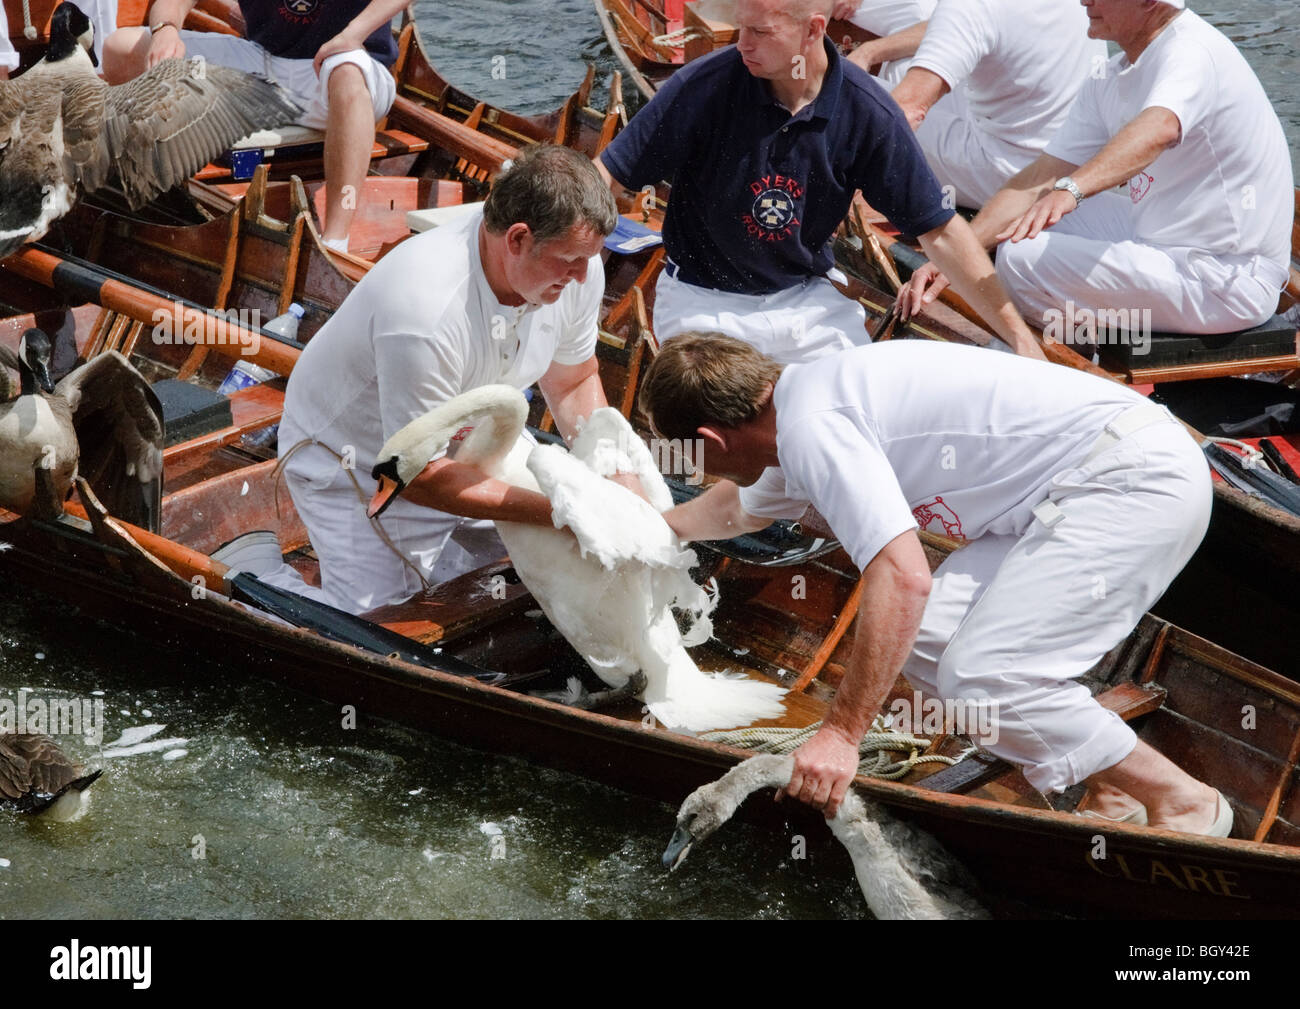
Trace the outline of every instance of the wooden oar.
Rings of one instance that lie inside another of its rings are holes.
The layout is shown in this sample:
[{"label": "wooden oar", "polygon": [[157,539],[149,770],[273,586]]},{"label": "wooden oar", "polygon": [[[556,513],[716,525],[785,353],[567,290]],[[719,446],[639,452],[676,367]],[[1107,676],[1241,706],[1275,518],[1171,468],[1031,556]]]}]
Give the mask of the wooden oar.
[{"label": "wooden oar", "polygon": [[423,107],[407,97],[399,95],[395,100],[390,114],[417,127],[422,138],[494,175],[500,171],[503,164],[517,155],[517,148],[482,133],[453,119]]},{"label": "wooden oar", "polygon": [[[61,257],[41,248],[27,246],[1,263],[0,268],[56,291],[71,304],[91,302],[152,327],[165,320],[177,342],[184,332],[201,333],[213,351],[230,358],[249,360],[278,374],[289,375],[303,348],[304,344],[258,330],[252,330],[220,313],[119,277],[89,262]],[[248,355],[243,351],[254,347],[256,351]]]}]

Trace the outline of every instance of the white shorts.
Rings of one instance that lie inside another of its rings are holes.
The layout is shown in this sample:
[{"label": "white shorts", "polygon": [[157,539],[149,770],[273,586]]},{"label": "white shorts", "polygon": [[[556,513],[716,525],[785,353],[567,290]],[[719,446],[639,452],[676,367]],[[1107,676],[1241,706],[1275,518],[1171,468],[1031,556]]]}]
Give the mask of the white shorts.
[{"label": "white shorts", "polygon": [[1262,324],[1274,315],[1288,272],[1278,264],[1258,256],[1211,255],[1195,249],[1144,244],[1134,239],[1129,198],[1109,191],[1090,198],[1036,238],[999,246],[996,258],[997,276],[1019,309],[1034,323],[1044,324],[1073,304],[1078,310],[1127,310],[1129,316],[1148,309],[1153,331],[1212,334],[1242,330]]},{"label": "white shorts", "polygon": [[[390,71],[362,48],[330,56],[323,64],[321,75],[317,78],[312,59],[292,59],[273,56],[258,44],[243,38],[220,34],[185,30],[180,33],[188,57],[200,56],[213,64],[230,67],[263,77],[279,85],[304,112],[295,122],[306,128],[324,130],[328,119],[328,79],[335,68],[350,63],[360,69],[371,97],[376,122],[386,116],[396,96],[395,81]],[[284,124],[265,124],[270,127]]]},{"label": "white shorts", "polygon": [[[293,454],[284,467],[284,480],[320,563],[321,593],[328,604],[355,614],[409,598],[427,585],[435,585],[505,557],[507,552],[490,520],[465,519],[398,498],[374,523],[365,514],[366,503],[377,488],[369,473],[353,470],[360,493],[331,451],[318,445],[307,445]],[[283,455],[306,436],[287,418],[283,418],[278,432]],[[379,524],[392,546],[378,533],[375,523]]]},{"label": "white shorts", "polygon": [[660,343],[687,332],[717,332],[743,340],[780,363],[799,363],[870,342],[865,326],[866,312],[859,303],[842,295],[826,277],[811,278],[802,284],[766,296],[724,292],[688,284],[671,276],[665,267],[657,280],[653,319],[654,332]]},{"label": "white shorts", "polygon": [[1061,790],[1121,761],[1136,745],[1135,733],[1120,719],[1100,706],[1077,679],[1127,636],[1192,555],[1208,527],[1212,499],[1211,476],[1198,444],[1171,420],[1137,430],[1083,464],[1056,474],[1045,495],[1065,516],[1051,528],[1036,518],[1021,536],[986,535],[954,553],[937,569],[915,646],[903,670],[911,685],[936,698],[995,703],[997,741],[983,744],[997,755],[1022,767],[1029,782],[1042,791]]},{"label": "white shorts", "polygon": [[1040,153],[1013,146],[980,129],[965,113],[964,95],[960,90],[944,98],[931,109],[915,133],[929,165],[942,186],[952,186],[957,205],[979,209],[1011,178],[1035,160]]}]

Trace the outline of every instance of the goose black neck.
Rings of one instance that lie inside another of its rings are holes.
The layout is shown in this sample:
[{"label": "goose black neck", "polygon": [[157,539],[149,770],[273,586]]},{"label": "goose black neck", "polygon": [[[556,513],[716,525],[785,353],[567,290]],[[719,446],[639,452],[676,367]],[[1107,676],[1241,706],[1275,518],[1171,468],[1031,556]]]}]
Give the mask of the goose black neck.
[{"label": "goose black neck", "polygon": [[62,32],[52,34],[45,58],[47,63],[58,62],[69,58],[81,47],[76,38]]}]

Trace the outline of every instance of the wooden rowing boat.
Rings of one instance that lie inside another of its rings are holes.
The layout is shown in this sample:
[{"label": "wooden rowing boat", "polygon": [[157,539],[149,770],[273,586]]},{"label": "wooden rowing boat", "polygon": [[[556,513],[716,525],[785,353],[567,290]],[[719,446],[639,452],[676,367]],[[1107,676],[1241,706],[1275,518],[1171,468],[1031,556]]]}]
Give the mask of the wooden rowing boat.
[{"label": "wooden rowing boat", "polygon": [[[1214,511],[1210,531],[1200,549],[1158,605],[1157,611],[1293,678],[1300,679],[1300,664],[1294,652],[1295,627],[1300,626],[1300,516],[1233,486],[1216,474]],[[638,84],[647,94],[679,65],[734,42],[733,0],[688,0],[681,6],[660,8],[634,0],[593,0],[615,53],[631,74],[634,67],[642,74]],[[1150,392],[1152,383],[1185,381],[1208,377],[1300,368],[1300,344],[1291,351],[1262,359],[1139,369],[1130,362],[1114,362],[1096,371]],[[868,279],[876,289],[892,290],[891,280],[870,253],[870,246],[859,241],[856,248],[844,241],[837,243],[838,266]],[[864,203],[865,221],[846,221],[845,237],[864,227],[874,232],[880,247],[895,258],[906,249],[883,223]],[[1300,214],[1298,210],[1293,229],[1293,270],[1279,313],[1296,304],[1300,293]],[[1295,468],[1300,461],[1300,436],[1286,435],[1270,439]],[[1056,361],[1071,367],[1091,367],[1069,346],[1049,348]],[[660,35],[683,28],[674,40],[683,44],[667,53],[646,41],[651,32]],[[844,36],[845,45],[867,38],[854,26],[837,22],[828,30],[833,38]],[[910,326],[908,335],[919,335],[927,326]],[[896,266],[906,277],[913,260]],[[666,22],[655,11],[679,13]]]},{"label": "wooden rowing boat", "polygon": [[[643,97],[649,99],[669,76],[687,62],[735,43],[737,32],[733,24],[735,0],[592,0],[607,41],[617,60]],[[846,51],[875,36],[849,22],[832,20],[827,33]]]},{"label": "wooden rowing boat", "polygon": [[[569,674],[591,676],[545,620],[504,559],[414,600],[366,615],[375,631],[398,636],[399,647],[287,626],[262,612],[267,603],[210,556],[221,543],[252,529],[273,529],[287,558],[311,578],[314,565],[303,528],[285,494],[276,508],[272,461],[251,449],[241,437],[277,421],[284,394],[280,382],[233,393],[231,424],[167,448],[163,510],[158,531],[138,530],[97,511],[88,498],[57,523],[0,515],[0,538],[14,545],[0,557],[9,577],[60,596],[93,614],[211,655],[238,655],[237,665],[330,700],[354,704],[364,716],[391,717],[476,746],[509,751],[674,802],[742,756],[743,751],[647,726],[639,704],[599,714],[580,711],[529,695],[526,690],[558,686]],[[859,785],[936,833],[970,866],[994,898],[1043,900],[1075,912],[1217,917],[1289,917],[1300,894],[1300,781],[1293,770],[1300,741],[1300,690],[1279,676],[1150,616],[1093,674],[1090,682],[1155,745],[1230,794],[1242,825],[1242,839],[1212,842],[1138,827],[1107,830],[1108,860],[1094,859],[1096,828],[1068,814],[1078,794],[1053,809],[1012,768],[981,758],[899,783],[860,781]],[[821,718],[848,659],[857,574],[842,551],[782,568],[760,567],[704,549],[701,575],[717,577],[723,593],[715,640],[696,653],[702,666],[782,681],[794,691],[781,725],[803,726]],[[648,345],[639,283],[624,293],[624,338],[601,344],[602,373],[611,401],[628,408]],[[10,343],[50,305],[31,278],[0,270],[0,303],[24,311],[0,322],[0,338]],[[84,356],[106,347],[117,324],[105,311],[88,304],[61,316],[62,335]],[[131,356],[151,377],[181,376],[191,350],[136,340]],[[229,363],[232,349],[218,346],[185,379],[211,388]],[[938,338],[979,340],[980,330],[952,313],[924,322]],[[265,363],[286,374],[297,350],[264,340]],[[131,239],[148,258],[157,226],[138,225]],[[158,247],[202,249],[204,240],[171,236]],[[199,278],[213,269],[197,251],[184,257]],[[860,281],[859,297],[883,305],[888,297]],[[951,755],[962,747],[956,738],[940,738],[934,752]],[[1239,727],[1246,705],[1259,713],[1252,730]],[[937,563],[944,545],[931,538],[931,557]],[[815,816],[796,829],[820,831]],[[218,221],[212,235],[226,235],[230,223]],[[482,682],[475,674],[503,676],[498,683]],[[1006,859],[1007,850],[1025,851],[1026,859]],[[895,696],[911,696],[901,680]]]},{"label": "wooden rowing boat", "polygon": [[[219,545],[251,529],[273,529],[287,558],[311,578],[314,566],[303,528],[284,494],[276,507],[272,462],[242,438],[279,420],[283,384],[269,383],[231,395],[231,423],[167,448],[162,520],[157,531],[132,528],[99,511],[88,495],[57,523],[0,514],[0,538],[14,546],[0,555],[6,574],[100,616],[208,655],[238,655],[235,664],[329,700],[356,705],[363,717],[391,717],[476,746],[513,753],[674,802],[745,755],[741,750],[672,733],[646,722],[638,704],[604,713],[581,712],[526,693],[589,672],[543,618],[505,560],[367,618],[378,636],[365,641],[352,630],[289,628],[263,611],[275,602],[255,593],[210,556]],[[1215,842],[1144,828],[1108,828],[1105,859],[1097,859],[1096,827],[1068,814],[1080,797],[1069,793],[1053,809],[1011,768],[980,756],[937,773],[894,783],[859,780],[858,786],[932,830],[966,861],[993,898],[1044,900],[1071,912],[1184,917],[1291,917],[1300,894],[1300,806],[1300,692],[1293,683],[1155,617],[1150,617],[1090,675],[1090,683],[1154,745],[1228,793],[1237,812],[1241,838]],[[307,338],[350,282],[303,243],[311,232],[304,187],[261,180],[233,207],[194,229],[128,222],[89,207],[72,217],[68,235],[82,253],[113,246],[114,258],[168,285],[160,295],[135,276],[107,277],[101,261],[35,249],[0,269],[1,338],[12,346],[26,325],[51,326],[84,357],[118,346],[148,374],[213,387],[231,362],[231,347],[212,347],[196,364],[193,348],[153,344],[132,323],[172,290],[193,292],[193,311],[247,303],[278,307],[288,291],[313,305],[301,335]],[[696,653],[701,665],[781,681],[793,690],[782,725],[799,727],[819,719],[845,670],[858,575],[841,551],[774,569],[702,548],[702,574],[717,577],[723,593],[715,640]],[[629,409],[649,342],[645,308],[656,255],[610,258],[606,330],[617,330],[600,347],[602,374],[611,401]],[[980,342],[979,328],[941,306],[915,326],[922,336]],[[297,348],[265,339],[258,360],[282,374],[291,371]],[[871,308],[873,327],[882,319],[889,296],[859,278],[852,292]],[[962,744],[941,734],[933,752],[953,754]],[[822,832],[818,817],[801,813],[797,830]],[[932,563],[950,546],[927,539]],[[745,808],[748,816],[772,816],[762,803]],[[291,209],[282,220],[271,212],[276,202]],[[1241,721],[1246,707],[1256,713],[1248,730]],[[79,291],[86,303],[59,304]],[[894,695],[911,696],[901,680]]]}]

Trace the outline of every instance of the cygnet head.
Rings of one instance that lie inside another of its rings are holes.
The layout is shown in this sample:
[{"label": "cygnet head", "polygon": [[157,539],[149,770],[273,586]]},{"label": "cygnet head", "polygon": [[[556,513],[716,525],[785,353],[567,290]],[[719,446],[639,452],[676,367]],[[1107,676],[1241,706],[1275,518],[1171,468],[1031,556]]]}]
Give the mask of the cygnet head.
[{"label": "cygnet head", "polygon": [[94,28],[86,14],[74,4],[66,1],[56,8],[51,19],[50,41],[45,60],[49,65],[73,57],[79,48],[87,53],[93,66],[99,66],[93,49]]},{"label": "cygnet head", "polygon": [[695,843],[703,841],[729,820],[749,795],[762,787],[782,787],[789,782],[793,769],[793,760],[790,756],[758,755],[739,764],[718,780],[700,787],[688,796],[679,809],[676,828],[662,859],[664,867],[674,871],[683,862]]},{"label": "cygnet head", "polygon": [[49,336],[42,330],[30,328],[23,333],[20,341],[18,355],[20,359],[30,370],[45,393],[54,393],[55,387],[50,372],[53,350]]}]

